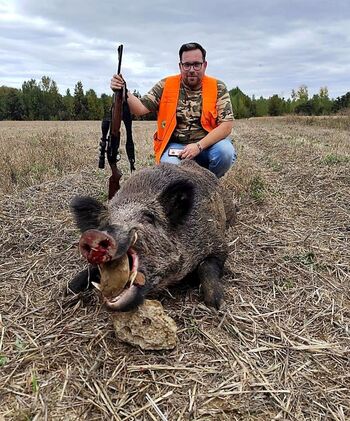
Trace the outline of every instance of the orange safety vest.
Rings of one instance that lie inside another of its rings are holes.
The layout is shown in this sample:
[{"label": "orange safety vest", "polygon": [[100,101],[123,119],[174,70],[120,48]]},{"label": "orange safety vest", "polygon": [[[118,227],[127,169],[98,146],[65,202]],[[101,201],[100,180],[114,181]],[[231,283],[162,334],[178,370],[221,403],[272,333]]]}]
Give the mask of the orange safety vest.
[{"label": "orange safety vest", "polygon": [[[159,106],[157,124],[157,131],[154,135],[154,149],[156,162],[159,163],[162,155],[176,126],[176,112],[180,89],[181,75],[167,77]],[[217,79],[204,75],[202,82],[202,105],[201,124],[204,129],[209,132],[218,126],[216,119],[217,119],[217,111],[216,107],[217,99]]]}]

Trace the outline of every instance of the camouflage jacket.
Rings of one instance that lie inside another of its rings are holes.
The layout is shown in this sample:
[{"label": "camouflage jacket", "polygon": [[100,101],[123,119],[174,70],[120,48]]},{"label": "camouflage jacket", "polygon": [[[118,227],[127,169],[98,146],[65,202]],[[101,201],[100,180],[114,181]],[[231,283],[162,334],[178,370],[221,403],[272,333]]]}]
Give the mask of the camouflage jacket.
[{"label": "camouflage jacket", "polygon": [[[201,89],[196,90],[192,90],[181,83],[176,115],[177,125],[172,136],[171,140],[180,143],[192,143],[200,140],[208,134],[201,125],[202,101],[202,93]],[[222,81],[217,80],[218,91],[217,104],[217,108],[218,116],[217,120],[218,124],[226,121],[230,121],[234,120],[232,107],[228,91],[226,86]],[[152,112],[157,112],[158,110],[166,79],[162,79],[145,95],[140,99],[144,106]]]}]

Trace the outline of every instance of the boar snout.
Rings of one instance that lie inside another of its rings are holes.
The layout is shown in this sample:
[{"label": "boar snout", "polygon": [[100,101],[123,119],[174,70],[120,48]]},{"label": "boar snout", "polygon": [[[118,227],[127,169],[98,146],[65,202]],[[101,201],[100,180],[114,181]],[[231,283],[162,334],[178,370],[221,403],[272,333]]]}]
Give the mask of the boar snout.
[{"label": "boar snout", "polygon": [[81,254],[85,257],[90,264],[101,264],[112,260],[115,255],[117,251],[118,246],[116,240],[110,235],[106,232],[101,231],[93,229],[91,229],[84,232],[81,237],[79,242],[79,246]]}]

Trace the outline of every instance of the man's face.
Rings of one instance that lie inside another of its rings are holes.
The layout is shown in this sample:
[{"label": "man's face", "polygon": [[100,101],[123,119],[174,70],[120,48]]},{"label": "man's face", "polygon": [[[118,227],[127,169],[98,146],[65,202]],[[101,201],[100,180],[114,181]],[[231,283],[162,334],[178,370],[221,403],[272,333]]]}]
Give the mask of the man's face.
[{"label": "man's face", "polygon": [[192,89],[197,89],[201,86],[201,82],[205,72],[207,66],[207,62],[203,61],[202,52],[198,49],[194,50],[188,51],[183,52],[181,62],[179,66],[182,79],[185,84]]}]

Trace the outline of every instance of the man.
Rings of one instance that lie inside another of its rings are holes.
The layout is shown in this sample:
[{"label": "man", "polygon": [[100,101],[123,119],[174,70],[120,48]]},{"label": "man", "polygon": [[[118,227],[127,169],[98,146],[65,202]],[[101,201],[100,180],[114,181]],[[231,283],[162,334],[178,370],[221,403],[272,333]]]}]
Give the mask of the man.
[{"label": "man", "polygon": [[[224,83],[205,74],[207,66],[205,49],[199,44],[194,42],[182,45],[179,51],[180,62],[179,64],[180,74],[163,79],[159,82],[145,95],[140,99],[129,93],[127,100],[132,113],[139,116],[152,112],[158,112],[157,131],[154,136],[154,147],[156,162],[167,162],[178,164],[181,159],[194,159],[197,163],[213,172],[218,177],[222,177],[229,169],[236,158],[235,150],[229,137],[233,126],[234,119],[229,94]],[[121,89],[125,82],[121,75],[114,75],[111,80],[111,90]]]}]

